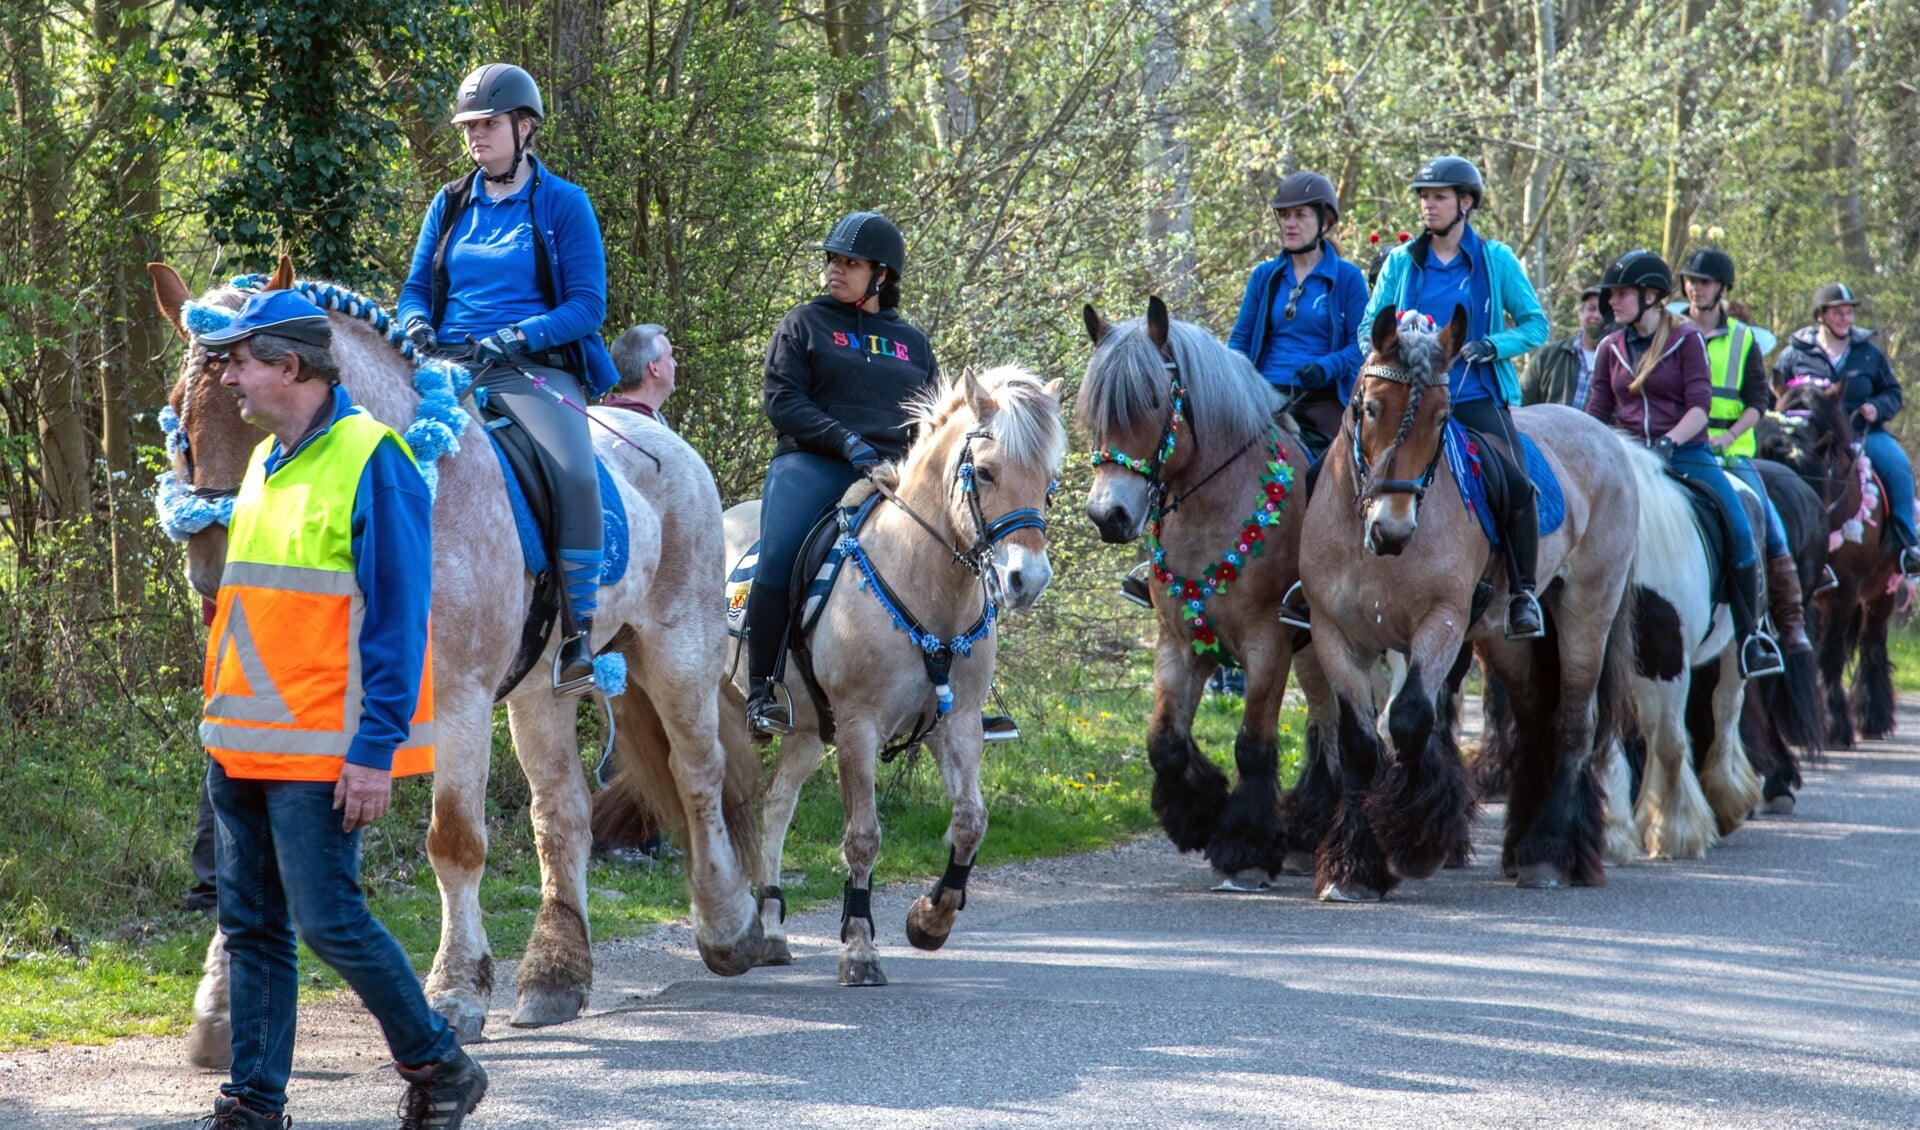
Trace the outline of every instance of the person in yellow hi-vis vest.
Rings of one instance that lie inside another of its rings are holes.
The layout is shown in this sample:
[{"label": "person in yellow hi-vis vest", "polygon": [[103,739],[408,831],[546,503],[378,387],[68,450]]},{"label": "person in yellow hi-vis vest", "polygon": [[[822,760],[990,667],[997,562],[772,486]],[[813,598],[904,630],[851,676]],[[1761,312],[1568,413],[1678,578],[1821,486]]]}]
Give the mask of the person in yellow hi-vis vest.
[{"label": "person in yellow hi-vis vest", "polygon": [[1723,250],[1703,246],[1691,252],[1679,270],[1688,300],[1687,316],[1706,336],[1712,383],[1712,399],[1709,414],[1709,445],[1720,455],[1729,474],[1735,475],[1758,495],[1765,513],[1766,573],[1770,610],[1782,646],[1786,652],[1810,652],[1812,646],[1805,629],[1803,595],[1782,523],[1751,460],[1757,446],[1752,429],[1771,404],[1771,387],[1756,329],[1737,316],[1731,296],[1735,275],[1734,260]]},{"label": "person in yellow hi-vis vest", "polygon": [[253,294],[225,329],[196,337],[244,419],[270,434],[253,452],[228,524],[228,549],[205,661],[202,739],[211,756],[206,783],[215,814],[218,915],[230,964],[232,1067],[208,1123],[222,1130],[286,1127],[286,1086],[291,1072],[298,987],[296,935],[350,984],[379,1022],[408,1090],[401,1109],[406,1127],[457,1128],[485,1093],[487,1075],[459,1046],[448,1021],[429,1007],[405,952],[371,913],[358,883],[360,831],[389,810],[392,776],[430,772],[433,767],[430,641],[431,501],[419,470],[401,437],[356,407],[339,385],[327,314],[296,291]]}]

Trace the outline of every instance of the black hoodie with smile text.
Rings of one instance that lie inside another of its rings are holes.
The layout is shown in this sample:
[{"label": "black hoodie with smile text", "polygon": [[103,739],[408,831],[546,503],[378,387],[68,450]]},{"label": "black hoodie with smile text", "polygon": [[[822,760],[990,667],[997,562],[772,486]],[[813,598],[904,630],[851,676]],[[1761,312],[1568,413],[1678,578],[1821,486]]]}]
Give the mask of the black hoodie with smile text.
[{"label": "black hoodie with smile text", "polygon": [[904,405],[914,394],[938,386],[938,368],[926,336],[891,309],[872,314],[823,295],[790,311],[775,332],[765,360],[763,405],[779,437],[776,456],[800,449],[844,459],[848,440],[857,434],[884,459],[900,459],[911,439],[912,420]]}]

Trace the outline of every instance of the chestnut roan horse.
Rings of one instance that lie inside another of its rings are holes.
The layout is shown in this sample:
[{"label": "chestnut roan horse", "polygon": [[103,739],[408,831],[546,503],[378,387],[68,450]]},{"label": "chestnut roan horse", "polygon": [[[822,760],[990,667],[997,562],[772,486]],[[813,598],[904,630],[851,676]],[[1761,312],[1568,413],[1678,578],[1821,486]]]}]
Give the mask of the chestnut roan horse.
[{"label": "chestnut roan horse", "polygon": [[[1402,878],[1424,878],[1466,849],[1472,803],[1466,772],[1441,721],[1464,640],[1509,687],[1519,738],[1502,859],[1503,870],[1529,888],[1603,884],[1604,795],[1592,759],[1625,710],[1633,631],[1621,601],[1631,571],[1638,506],[1633,477],[1619,473],[1618,442],[1597,420],[1556,405],[1515,412],[1520,430],[1536,439],[1559,479],[1567,505],[1563,525],[1539,542],[1540,594],[1548,631],[1543,639],[1512,642],[1477,610],[1506,607],[1505,578],[1477,521],[1463,505],[1442,442],[1449,415],[1448,368],[1466,333],[1463,308],[1437,333],[1421,314],[1399,319],[1391,306],[1372,323],[1370,353],[1304,519],[1299,568],[1313,615],[1314,651],[1337,700],[1339,807],[1316,861],[1315,890],[1324,901],[1378,900]],[[1405,678],[1387,713],[1390,750],[1381,749],[1373,673],[1389,651],[1407,655]],[[1483,579],[1495,586],[1490,600],[1474,591]]]},{"label": "chestnut roan horse", "polygon": [[[1308,465],[1304,449],[1275,392],[1246,359],[1194,324],[1171,320],[1164,304],[1154,296],[1144,318],[1111,326],[1089,306],[1082,312],[1095,349],[1076,401],[1076,422],[1092,438],[1096,471],[1085,509],[1106,543],[1124,543],[1147,535],[1154,581],[1150,588],[1159,630],[1154,666],[1155,699],[1146,742],[1154,774],[1152,806],[1170,840],[1183,851],[1203,851],[1224,887],[1255,890],[1282,869],[1288,850],[1278,791],[1277,715],[1294,656],[1295,630],[1279,622],[1275,611],[1295,579],[1300,507],[1293,490]],[[1247,671],[1245,705],[1234,749],[1239,781],[1230,794],[1226,778],[1192,739],[1192,721],[1206,683],[1217,664],[1236,659]],[[1308,808],[1331,808],[1325,761],[1311,751],[1298,793],[1320,783],[1323,801]],[[1301,674],[1313,703],[1317,672],[1302,657]],[[1309,717],[1309,745],[1326,732]]]},{"label": "chestnut roan horse", "polygon": [[[625,655],[629,681],[612,702],[622,749],[620,777],[640,788],[662,820],[686,832],[687,878],[699,951],[714,972],[737,975],[754,965],[762,941],[747,871],[755,849],[750,816],[758,759],[747,754],[729,763],[718,735],[718,713],[726,634],[710,613],[723,599],[722,507],[705,461],[670,430],[632,413],[612,411],[594,431],[596,446],[617,485],[631,533],[631,556],[623,580],[601,588],[597,643]],[[479,1037],[492,1001],[493,963],[478,894],[487,852],[486,802],[496,693],[515,658],[534,582],[525,567],[500,463],[479,428],[469,428],[437,463],[433,525],[432,652],[436,746],[431,825],[425,841],[441,892],[443,932],[425,992],[464,1042]],[[515,752],[532,790],[530,809],[542,870],[540,909],[517,975],[518,1000],[510,1023],[532,1027],[571,1019],[584,1007],[592,976],[586,898],[589,798],[576,740],[575,700],[557,698],[542,678],[528,678],[506,696]],[[203,293],[194,312],[185,286],[171,266],[150,265],[160,307],[189,345],[170,403],[180,422],[172,480],[204,496],[236,488],[261,434],[245,422],[186,328],[192,319],[238,308],[246,291],[225,285]],[[333,350],[345,389],[364,411],[403,434],[422,410],[414,360],[378,306],[342,288],[315,283],[316,302],[332,308]],[[223,1060],[224,972],[216,938],[197,1010],[194,1060],[211,1064]],[[226,552],[225,528],[216,523],[186,539],[186,566],[194,589],[211,598],[220,584]],[[267,288],[298,286],[285,259]]]}]

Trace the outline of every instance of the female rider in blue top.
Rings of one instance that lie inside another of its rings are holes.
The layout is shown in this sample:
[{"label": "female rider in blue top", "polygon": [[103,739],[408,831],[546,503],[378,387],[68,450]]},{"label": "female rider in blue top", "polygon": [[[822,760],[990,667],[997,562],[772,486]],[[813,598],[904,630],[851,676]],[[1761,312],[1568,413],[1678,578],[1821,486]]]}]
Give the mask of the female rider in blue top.
[{"label": "female rider in blue top", "polygon": [[1468,339],[1449,370],[1451,416],[1480,435],[1511,469],[1502,529],[1512,593],[1507,610],[1506,636],[1511,639],[1538,638],[1545,632],[1534,591],[1539,521],[1510,407],[1521,399],[1512,359],[1546,343],[1549,326],[1531,284],[1510,248],[1497,241],[1481,239],[1469,220],[1482,201],[1485,187],[1477,167],[1462,157],[1445,155],[1422,164],[1411,186],[1418,195],[1425,231],[1415,240],[1392,251],[1358,326],[1363,335],[1384,306],[1418,311],[1445,325],[1456,307],[1465,307],[1469,321]]},{"label": "female rider in blue top", "polygon": [[599,332],[606,310],[605,256],[600,229],[585,191],[549,171],[527,148],[545,115],[539,89],[530,75],[517,66],[496,63],[480,67],[463,80],[452,121],[461,127],[477,170],[442,188],[427,212],[397,309],[408,337],[423,351],[466,361],[474,373],[476,399],[514,419],[547,453],[560,481],[551,483],[556,527],[551,548],[562,572],[575,626],[555,659],[555,693],[581,694],[591,687],[592,659],[590,640],[604,550],[598,478],[585,403],[616,383],[617,374]]}]

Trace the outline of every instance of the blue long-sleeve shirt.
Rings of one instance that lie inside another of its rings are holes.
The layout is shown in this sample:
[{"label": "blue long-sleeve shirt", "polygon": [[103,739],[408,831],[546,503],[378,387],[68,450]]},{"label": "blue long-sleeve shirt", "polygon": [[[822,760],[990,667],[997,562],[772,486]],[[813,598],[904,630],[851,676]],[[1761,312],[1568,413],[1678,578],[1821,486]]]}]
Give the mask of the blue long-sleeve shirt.
[{"label": "blue long-sleeve shirt", "polygon": [[[359,641],[363,695],[360,722],[345,759],[349,763],[390,771],[395,751],[408,734],[418,701],[427,646],[432,564],[431,499],[418,468],[397,441],[381,441],[361,472],[351,518],[351,544],[356,580],[365,602]],[[332,416],[286,455],[276,442],[264,462],[268,478],[286,461],[297,457],[338,420],[356,409],[344,389],[335,386]]]},{"label": "blue long-sleeve shirt", "polygon": [[[1310,356],[1306,345],[1294,342],[1287,347],[1300,358],[1292,369],[1311,362],[1319,364],[1343,401],[1348,398],[1364,356],[1359,344],[1361,325],[1358,319],[1368,303],[1368,293],[1364,273],[1340,256],[1331,242],[1323,244],[1322,258],[1309,274],[1310,284],[1302,300],[1323,295],[1325,319],[1332,333],[1321,348]],[[1251,274],[1228,345],[1249,358],[1271,381],[1274,375],[1272,311],[1283,304],[1290,283],[1283,289],[1281,283],[1290,278],[1290,257],[1284,255],[1257,265]]]},{"label": "blue long-sleeve shirt", "polygon": [[[617,374],[599,331],[606,315],[606,259],[601,231],[586,192],[529,157],[534,172],[527,185],[503,201],[485,203],[477,181],[468,180],[470,203],[455,220],[447,257],[456,261],[464,252],[453,247],[455,239],[503,240],[503,230],[525,223],[538,226],[547,251],[558,303],[549,310],[529,316],[521,303],[501,300],[537,285],[531,253],[531,229],[512,231],[514,239],[525,239],[528,250],[522,287],[489,296],[490,287],[460,296],[459,328],[482,327],[488,332],[513,325],[525,335],[531,353],[580,343],[589,393],[597,397],[617,382]],[[444,186],[427,208],[395,313],[401,326],[431,315],[434,265],[446,195]],[[450,291],[443,319],[455,317],[456,302]],[[521,192],[532,193],[531,220],[526,203]]]}]

